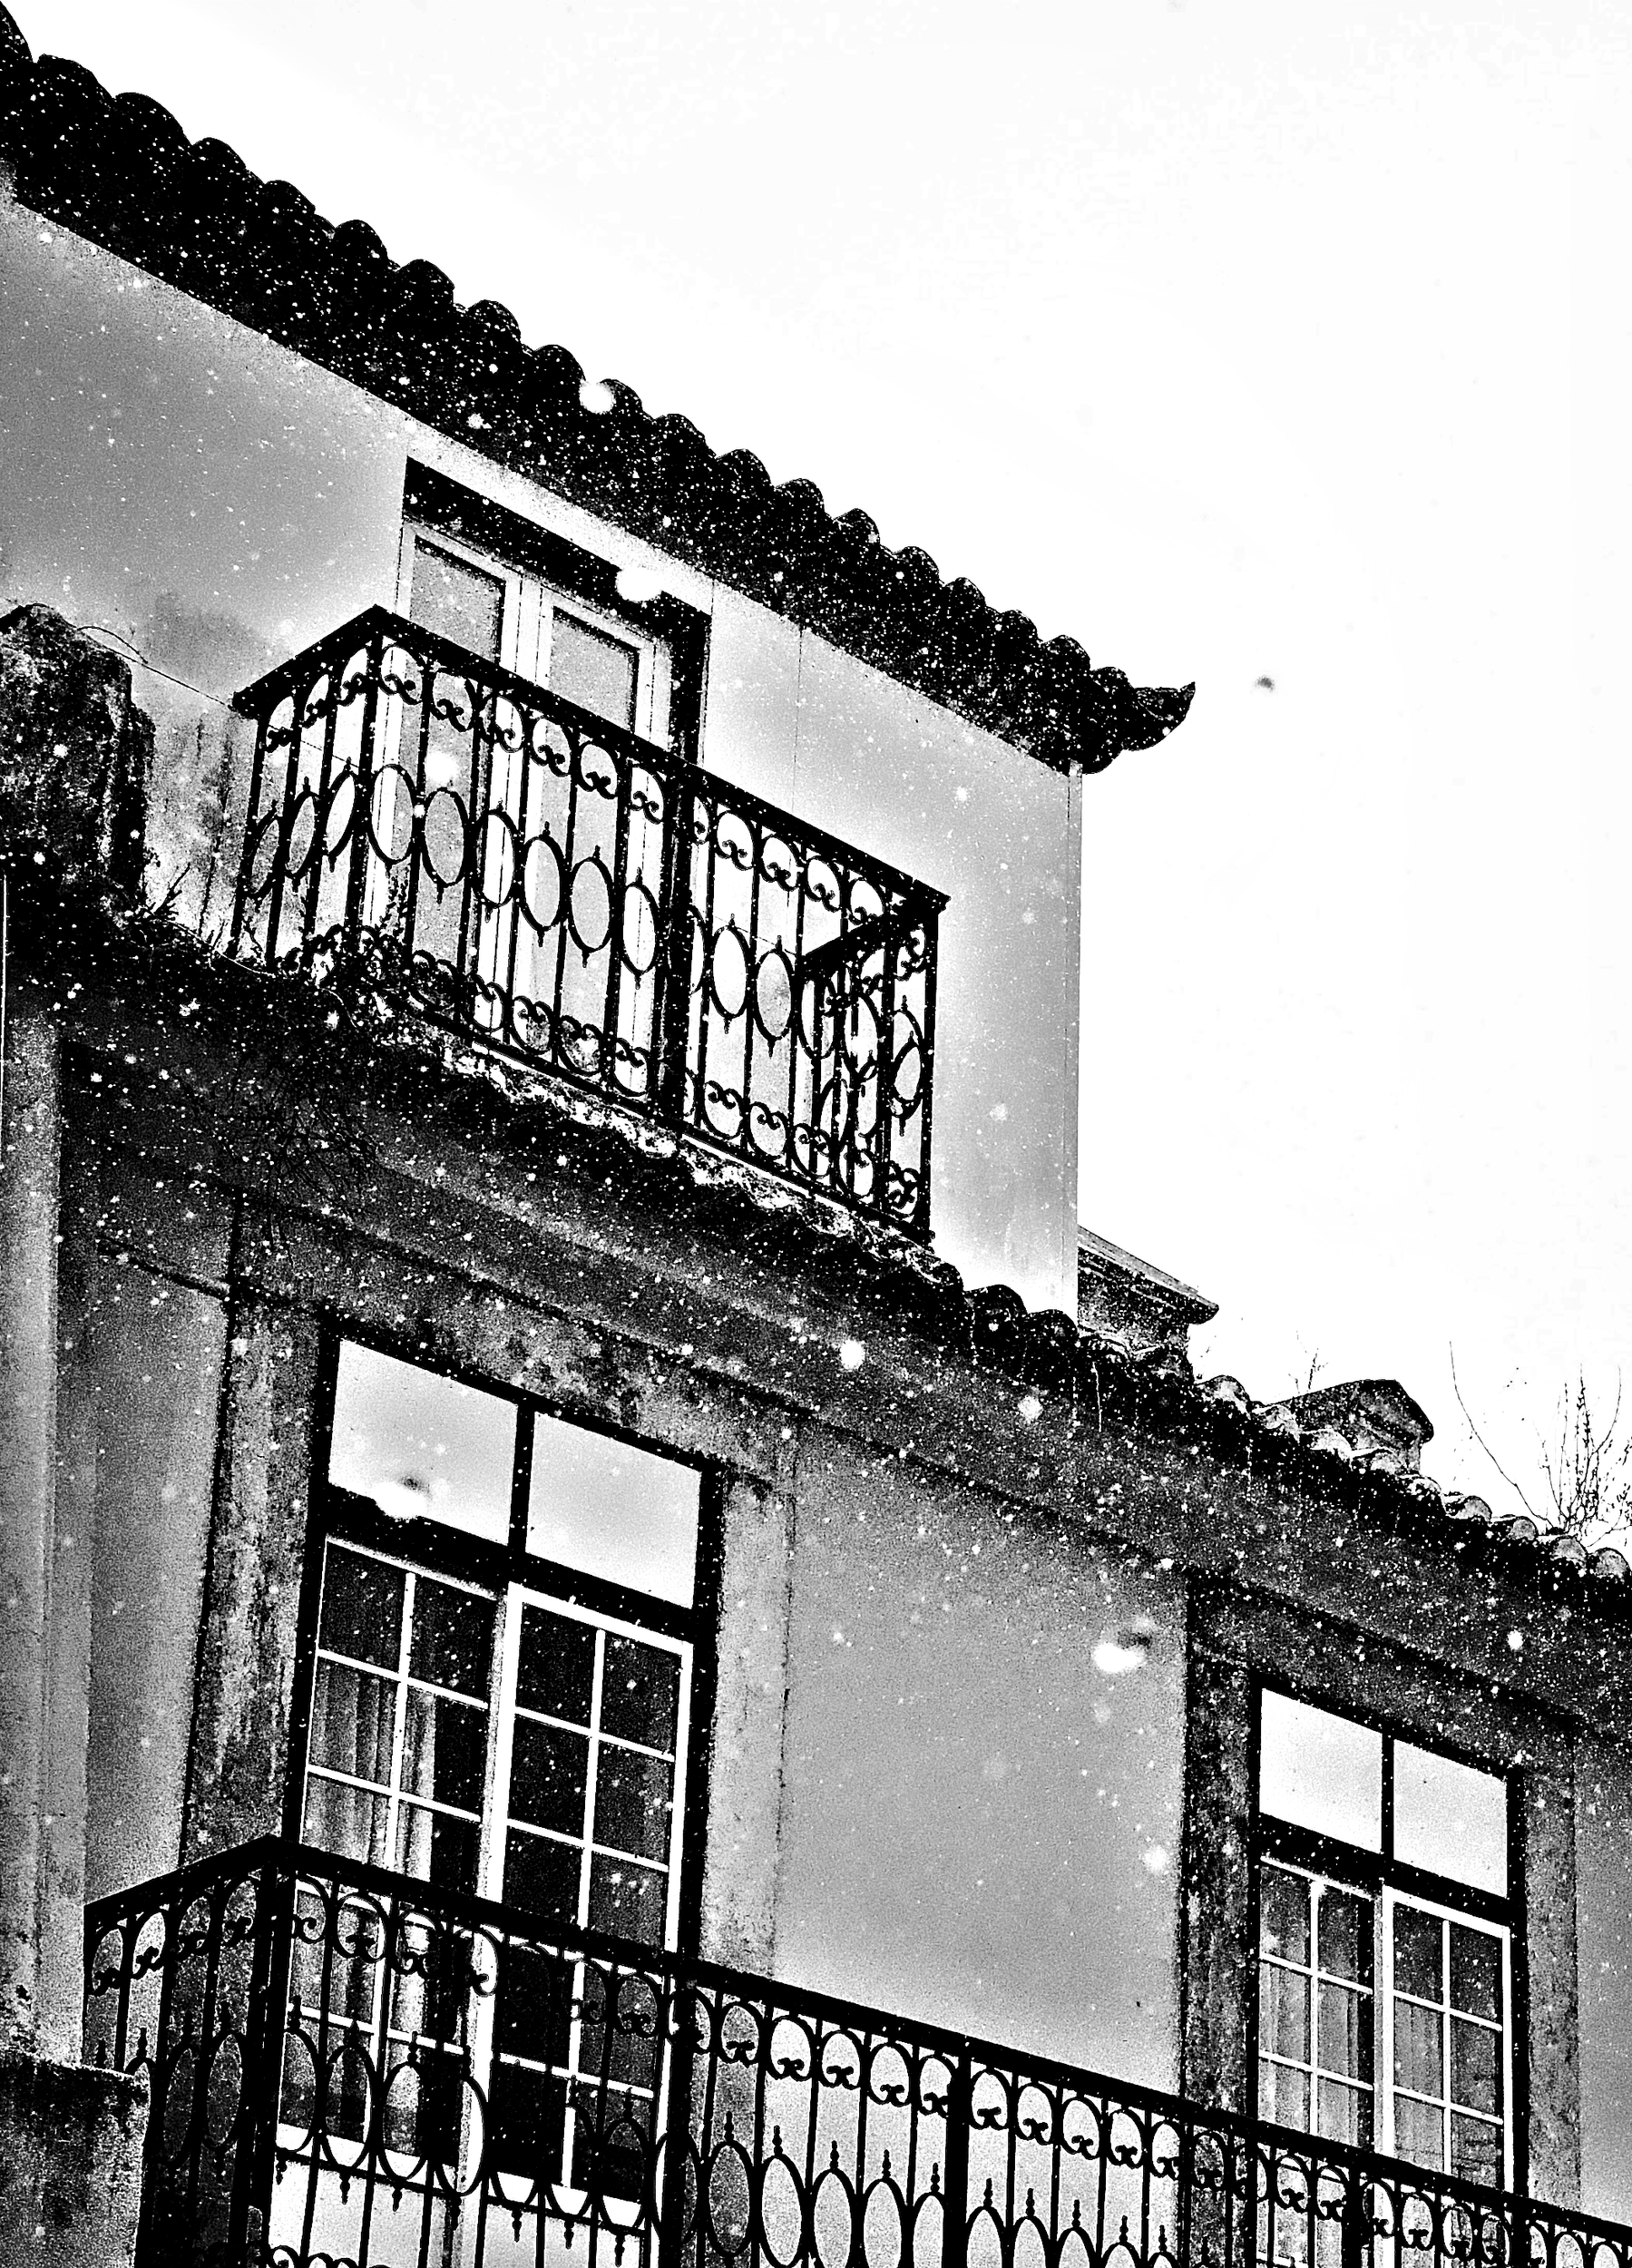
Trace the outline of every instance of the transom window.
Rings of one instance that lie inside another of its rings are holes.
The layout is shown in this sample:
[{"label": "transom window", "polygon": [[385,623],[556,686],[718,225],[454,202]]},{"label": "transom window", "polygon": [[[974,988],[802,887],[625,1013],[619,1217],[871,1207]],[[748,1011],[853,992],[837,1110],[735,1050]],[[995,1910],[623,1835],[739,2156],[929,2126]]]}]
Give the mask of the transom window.
[{"label": "transom window", "polygon": [[1271,1690],[1261,1693],[1256,1849],[1258,2107],[1264,2118],[1497,2185],[1511,2183],[1512,1920],[1509,1881],[1507,1785],[1501,1776]]}]

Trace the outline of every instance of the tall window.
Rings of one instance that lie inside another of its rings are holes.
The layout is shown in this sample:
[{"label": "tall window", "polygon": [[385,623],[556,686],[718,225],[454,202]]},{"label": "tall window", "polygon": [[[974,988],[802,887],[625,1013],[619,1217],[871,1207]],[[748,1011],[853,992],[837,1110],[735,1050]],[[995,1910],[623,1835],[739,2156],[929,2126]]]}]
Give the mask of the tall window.
[{"label": "tall window", "polygon": [[1510,1886],[1508,1787],[1501,1776],[1266,1688],[1260,1696],[1256,1848],[1258,2107],[1262,2117],[1500,2186],[1512,2180],[1512,1903]]},{"label": "tall window", "polygon": [[[343,1874],[346,1929],[323,1932],[312,1893],[293,1976],[294,2031],[307,2045],[285,2059],[284,2138],[298,2156],[319,2112],[327,2133],[348,2137],[358,2162],[451,2161],[475,2148],[467,2111],[473,2080],[489,2105],[489,2149],[502,2166],[581,2186],[590,2154],[603,2193],[633,2195],[654,2136],[662,2081],[658,2043],[620,2043],[615,2068],[601,2068],[600,2036],[583,2009],[587,1971],[557,1933],[587,1925],[653,1948],[675,1945],[682,1925],[680,1879],[696,1650],[700,1476],[692,1467],[347,1341],[337,1354],[306,1745],[298,1799],[302,1842],[397,1878],[403,1896],[357,1873]],[[501,1902],[513,1917],[489,1989],[473,1984],[470,1928],[456,1900],[474,1893]],[[345,2190],[314,2171],[311,2197],[340,2214]],[[327,2040],[334,2077],[320,2083],[315,2043]]]}]

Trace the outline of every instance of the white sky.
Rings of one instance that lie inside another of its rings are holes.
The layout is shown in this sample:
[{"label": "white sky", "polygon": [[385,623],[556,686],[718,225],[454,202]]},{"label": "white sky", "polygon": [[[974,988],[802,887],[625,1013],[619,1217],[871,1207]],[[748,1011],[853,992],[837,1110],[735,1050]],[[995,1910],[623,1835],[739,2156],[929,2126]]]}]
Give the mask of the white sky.
[{"label": "white sky", "polygon": [[1446,1350],[1483,1430],[1526,1481],[1564,1380],[1582,1363],[1608,1410],[1632,1345],[1626,868],[1632,814],[1622,682],[1632,587],[1632,337],[1626,249],[1632,201],[1632,11],[1607,5],[1310,7],[1305,0],[1076,0],[1076,5],[582,0],[11,0],[29,43],[151,95],[337,219],[366,218],[396,257],[435,259],[464,300],[487,295],[646,400],[873,514],[882,530],[1147,682],[1199,681],[1192,718],[1167,748],[1125,759],[1087,788],[1082,1208],[1086,1220],[1221,1300],[1196,1355],[1265,1395],[1354,1374],[1398,1374],[1439,1426],[1429,1468],[1509,1502],[1456,1411]]}]

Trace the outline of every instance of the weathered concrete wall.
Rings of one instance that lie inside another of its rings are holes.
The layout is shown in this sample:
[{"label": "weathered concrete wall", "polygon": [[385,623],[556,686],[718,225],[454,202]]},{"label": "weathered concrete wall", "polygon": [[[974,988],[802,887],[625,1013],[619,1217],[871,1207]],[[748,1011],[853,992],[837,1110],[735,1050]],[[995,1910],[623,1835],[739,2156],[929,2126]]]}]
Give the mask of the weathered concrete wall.
[{"label": "weathered concrete wall", "polygon": [[92,1323],[98,1447],[88,1755],[87,1892],[92,1898],[152,1878],[178,1864],[216,1449],[216,1426],[225,1343],[225,1309],[216,1296],[102,1256]]},{"label": "weathered concrete wall", "polygon": [[76,2048],[77,2009],[60,2006],[41,1970],[42,1955],[65,1930],[79,1892],[83,1853],[73,1849],[74,1821],[58,1822],[51,1811],[53,1701],[64,1667],[54,1657],[54,1603],[63,1545],[56,1520],[57,1222],[61,1149],[60,1051],[54,1024],[37,1006],[13,999],[7,1027],[0,1144],[0,2043],[71,2055]]},{"label": "weathered concrete wall", "polygon": [[192,863],[183,909],[209,928],[223,917],[225,882],[216,874],[202,902],[220,819],[245,790],[246,735],[223,705],[235,688],[370,603],[396,599],[404,470],[410,455],[617,562],[646,569],[712,619],[703,758],[760,794],[953,894],[943,924],[934,1149],[936,1243],[972,1282],[1011,1281],[1031,1305],[1073,1311],[1075,1298],[1077,922],[1080,842],[1071,784],[789,623],[425,428],[0,197],[0,281],[9,318],[0,337],[0,598],[39,599],[114,633],[145,658],[137,693],[157,723],[152,832],[163,884]]},{"label": "weathered concrete wall", "polygon": [[777,1914],[776,1968],[785,1977],[1162,2087],[1177,2081],[1176,1906],[1184,1723],[1183,1603],[1178,1585],[1154,1566],[1053,1523],[1011,1514],[974,1491],[952,1489],[893,1459],[868,1460],[831,1436],[809,1433],[802,1446],[791,1600],[783,1849]]},{"label": "weathered concrete wall", "polygon": [[1577,1906],[1576,1920],[1579,1957],[1581,2202],[1587,2211],[1632,2224],[1632,1757],[1588,1737],[1578,1743],[1575,1774]]},{"label": "weathered concrete wall", "polygon": [[181,1853],[188,1860],[232,1847],[282,1827],[291,1768],[289,1739],[301,1581],[310,1493],[309,1449],[318,1368],[318,1333],[313,1317],[246,1298],[233,1306],[219,1474],[205,1585]]},{"label": "weathered concrete wall", "polygon": [[0,2268],[125,2268],[132,2260],[140,2204],[142,2145],[145,2129],[146,2098],[141,2080],[110,2072],[0,2053]]}]

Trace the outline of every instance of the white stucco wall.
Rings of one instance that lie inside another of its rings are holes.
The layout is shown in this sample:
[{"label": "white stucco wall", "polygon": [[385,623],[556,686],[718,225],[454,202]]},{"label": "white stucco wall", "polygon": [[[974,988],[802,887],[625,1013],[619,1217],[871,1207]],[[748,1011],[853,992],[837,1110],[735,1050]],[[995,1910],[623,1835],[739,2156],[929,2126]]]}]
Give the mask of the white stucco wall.
[{"label": "white stucco wall", "polygon": [[[1159,2087],[1178,2085],[1176,1960],[1185,1711],[1183,1585],[1151,1562],[1099,1544],[1065,1523],[1004,1515],[992,1501],[814,1434],[801,1451],[792,1565],[781,1833],[774,1950],[778,1976]],[[1138,1631],[1143,1644],[1094,1655]]]},{"label": "white stucco wall", "polygon": [[649,569],[711,619],[703,760],[747,787],[950,893],[942,934],[933,1153],[935,1246],[972,1283],[1011,1282],[1032,1305],[1074,1308],[1080,803],[1070,782],[810,634],[414,421],[3,198],[0,201],[0,603],[36,598],[128,640],[148,660],[138,691],[160,727],[156,832],[172,862],[189,850],[200,782],[234,730],[222,705],[237,686],[371,603],[394,600],[404,474],[410,455],[614,561]]}]

